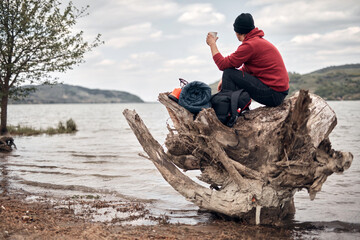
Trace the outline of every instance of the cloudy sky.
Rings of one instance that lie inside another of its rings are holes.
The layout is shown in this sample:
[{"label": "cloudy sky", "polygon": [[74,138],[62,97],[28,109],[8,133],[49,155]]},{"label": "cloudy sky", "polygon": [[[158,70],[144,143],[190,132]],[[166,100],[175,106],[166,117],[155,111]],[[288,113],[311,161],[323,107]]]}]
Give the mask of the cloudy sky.
[{"label": "cloudy sky", "polygon": [[75,0],[75,5],[80,6],[90,5],[88,16],[79,20],[77,30],[84,30],[86,39],[91,41],[99,32],[106,43],[85,55],[86,62],[65,74],[59,75],[59,80],[65,83],[92,88],[123,90],[137,95],[146,101],[156,101],[159,92],[169,91],[178,86],[178,77],[184,78],[189,81],[202,81],[206,83],[212,83],[220,79],[222,74],[213,62],[209,48],[205,41],[208,31],[217,31],[219,51],[224,55],[232,53],[240,43],[235,36],[232,25],[236,17],[243,12],[249,12],[254,16],[255,26],[265,31],[265,38],[274,44],[280,51],[283,57],[288,71],[307,73],[327,66],[354,63],[360,63],[360,0],[223,0],[200,0],[196,1],[184,0]]}]

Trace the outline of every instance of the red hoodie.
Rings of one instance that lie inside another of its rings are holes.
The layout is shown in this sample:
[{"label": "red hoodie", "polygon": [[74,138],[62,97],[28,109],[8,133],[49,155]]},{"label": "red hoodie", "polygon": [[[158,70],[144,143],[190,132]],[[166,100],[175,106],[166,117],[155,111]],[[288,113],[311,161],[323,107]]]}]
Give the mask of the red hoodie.
[{"label": "red hoodie", "polygon": [[249,32],[246,36],[242,43],[235,52],[225,58],[219,53],[213,56],[214,61],[220,70],[222,71],[228,68],[242,68],[240,69],[256,77],[269,87],[276,91],[281,92],[285,91],[289,89],[289,77],[282,58],[276,47],[263,38],[264,33],[261,29],[256,28]]}]

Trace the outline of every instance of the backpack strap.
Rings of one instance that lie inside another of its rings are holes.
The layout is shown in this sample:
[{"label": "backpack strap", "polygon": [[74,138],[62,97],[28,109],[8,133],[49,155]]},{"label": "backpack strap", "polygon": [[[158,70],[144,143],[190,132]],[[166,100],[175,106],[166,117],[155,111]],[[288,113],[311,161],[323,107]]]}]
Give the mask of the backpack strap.
[{"label": "backpack strap", "polygon": [[232,127],[235,123],[239,114],[237,110],[238,108],[238,102],[240,95],[243,91],[243,89],[242,89],[232,92],[231,97],[230,111],[231,115],[230,119],[227,124],[227,126]]},{"label": "backpack strap", "polygon": [[231,95],[231,115],[233,116],[237,116],[238,114],[238,110],[237,112],[238,106],[239,98],[241,94],[243,91],[243,89],[239,89],[241,90],[234,91]]}]

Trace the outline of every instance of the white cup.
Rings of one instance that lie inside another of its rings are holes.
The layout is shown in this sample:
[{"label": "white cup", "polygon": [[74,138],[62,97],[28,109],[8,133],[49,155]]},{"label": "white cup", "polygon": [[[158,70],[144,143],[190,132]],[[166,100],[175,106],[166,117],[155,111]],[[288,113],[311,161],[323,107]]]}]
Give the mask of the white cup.
[{"label": "white cup", "polygon": [[215,39],[217,36],[217,32],[209,32]]}]

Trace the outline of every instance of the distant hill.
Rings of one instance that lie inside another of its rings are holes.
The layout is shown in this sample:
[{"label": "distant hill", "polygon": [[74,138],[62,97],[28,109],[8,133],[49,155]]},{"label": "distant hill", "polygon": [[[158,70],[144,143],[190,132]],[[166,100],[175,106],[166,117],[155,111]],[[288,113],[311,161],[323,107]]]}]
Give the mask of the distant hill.
[{"label": "distant hill", "polygon": [[308,89],[312,92],[326,99],[331,100],[360,100],[360,64],[349,64],[347,65],[337,66],[333,66],[325,68],[303,75],[295,73],[289,73],[290,81],[290,94],[300,89]]},{"label": "distant hill", "polygon": [[91,89],[83,87],[64,84],[50,85],[43,85],[35,86],[36,91],[23,100],[17,101],[11,101],[11,103],[20,104],[28,103],[33,104],[65,103],[138,103],[145,102],[137,96],[124,91],[109,90]]},{"label": "distant hill", "polygon": [[[306,74],[301,74],[293,72],[289,72],[290,84],[290,89],[289,96],[295,92],[301,89],[305,89],[320,96],[325,99],[330,100],[360,100],[360,64],[346,64],[348,65],[333,66],[325,68]],[[218,81],[210,85],[213,94],[216,93]]]}]

